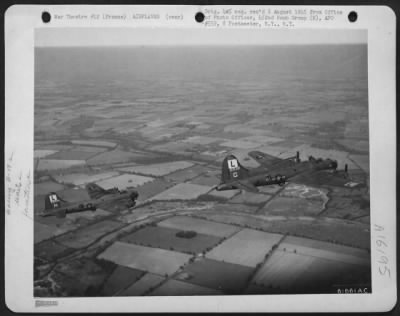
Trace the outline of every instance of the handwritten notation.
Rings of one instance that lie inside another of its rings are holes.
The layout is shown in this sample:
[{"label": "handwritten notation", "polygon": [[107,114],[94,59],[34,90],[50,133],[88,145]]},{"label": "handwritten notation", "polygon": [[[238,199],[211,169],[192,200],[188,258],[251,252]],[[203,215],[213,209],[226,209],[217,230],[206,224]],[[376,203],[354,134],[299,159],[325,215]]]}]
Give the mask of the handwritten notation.
[{"label": "handwritten notation", "polygon": [[15,165],[15,156],[13,151],[9,156],[6,161],[5,171],[6,199],[6,214],[11,215],[13,210],[17,210],[21,211],[23,215],[29,218],[32,218],[29,212],[29,204],[31,192],[32,185],[32,181],[31,170],[25,171],[18,170],[18,169]]},{"label": "handwritten notation", "polygon": [[377,252],[379,253],[377,262],[378,264],[378,270],[380,275],[385,276],[391,278],[391,272],[389,258],[389,247],[388,242],[385,235],[385,228],[382,226],[375,224],[374,225],[374,230],[380,234],[376,236],[375,240],[375,244]]}]

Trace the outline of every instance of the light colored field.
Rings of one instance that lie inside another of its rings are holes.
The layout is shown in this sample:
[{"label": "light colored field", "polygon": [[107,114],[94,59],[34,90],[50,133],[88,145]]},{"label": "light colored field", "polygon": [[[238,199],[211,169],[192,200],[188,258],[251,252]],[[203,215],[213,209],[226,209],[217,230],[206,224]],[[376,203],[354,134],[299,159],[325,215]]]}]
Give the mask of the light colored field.
[{"label": "light colored field", "polygon": [[244,189],[240,194],[236,195],[233,199],[230,200],[230,203],[247,204],[259,204],[264,203],[270,199],[272,197],[267,195],[244,191]]},{"label": "light colored field", "polygon": [[79,230],[71,232],[61,236],[56,240],[60,243],[71,248],[82,248],[87,246],[94,242],[97,239],[105,234],[114,230],[123,225],[124,224],[109,220],[103,220],[103,221],[96,223],[92,225],[81,228]]},{"label": "light colored field", "polygon": [[165,178],[170,181],[177,182],[184,182],[188,180],[190,180],[196,177],[201,174],[202,174],[209,170],[207,167],[202,166],[198,165],[194,165],[194,166],[168,174]]},{"label": "light colored field", "polygon": [[234,190],[218,191],[214,189],[210,192],[208,194],[212,196],[220,198],[229,199],[233,197],[239,193],[241,191],[239,190]]},{"label": "light colored field", "polygon": [[182,141],[187,142],[202,145],[206,145],[216,142],[223,140],[220,138],[211,137],[205,136],[192,136]]},{"label": "light colored field", "polygon": [[261,135],[253,135],[255,136],[244,137],[239,140],[253,142],[262,144],[262,145],[266,144],[270,144],[278,142],[285,140],[284,139],[276,137],[267,136]]},{"label": "light colored field", "polygon": [[274,194],[280,190],[282,189],[282,187],[278,185],[268,185],[266,186],[259,186],[257,189],[260,191],[258,192],[269,194]]},{"label": "light colored field", "polygon": [[67,169],[71,167],[77,166],[81,166],[85,165],[85,161],[83,160],[61,160],[55,159],[57,160],[44,159],[40,159],[37,166],[37,170],[39,171],[48,170]]},{"label": "light colored field", "polygon": [[189,162],[185,161],[175,161],[171,162],[168,162],[156,164],[136,166],[118,169],[121,171],[128,172],[139,173],[147,175],[156,176],[160,177],[175,171],[178,170],[188,168],[192,166],[193,166],[193,164]]},{"label": "light colored field", "polygon": [[129,172],[142,174],[154,176],[163,176],[178,170],[187,168],[193,166],[193,163],[192,163],[185,161],[176,161],[174,162],[170,162],[148,165],[144,165],[134,166],[125,168],[121,168],[118,170],[125,172]]},{"label": "light colored field", "polygon": [[98,181],[109,178],[114,177],[118,175],[118,172],[105,172],[107,173],[93,174],[75,173],[63,175],[54,175],[54,179],[58,182],[63,183],[71,183],[78,186],[80,185]]},{"label": "light colored field", "polygon": [[338,253],[351,255],[357,257],[369,259],[371,256],[367,251],[362,249],[341,245],[312,239],[308,238],[304,238],[292,236],[287,236],[281,244],[280,248],[285,247],[292,250],[298,246],[306,247],[316,249],[320,249]]},{"label": "light colored field", "polygon": [[103,259],[114,262],[114,263],[128,267],[145,271],[163,276],[172,274],[181,266],[187,263],[191,256],[189,255],[173,251],[140,246],[136,245],[117,241],[98,256],[99,259]]},{"label": "light colored field", "polygon": [[278,287],[282,289],[291,289],[295,288],[303,289],[317,285],[325,286],[339,282],[341,278],[365,271],[370,267],[362,267],[358,265],[351,264],[314,257],[291,252],[278,250],[273,253],[272,257],[268,259],[254,277],[254,282],[266,286]]},{"label": "light colored field", "polygon": [[158,223],[158,226],[183,230],[191,230],[195,231],[200,234],[202,234],[220,237],[227,237],[233,234],[239,230],[239,228],[234,226],[220,223],[217,223],[201,219],[191,217],[183,216],[176,216],[167,219]]},{"label": "light colored field", "polygon": [[57,152],[57,150],[46,150],[42,149],[44,150],[34,150],[34,158],[43,158],[47,156],[51,155]]},{"label": "light colored field", "polygon": [[173,142],[168,142],[163,144],[157,145],[150,147],[151,150],[163,152],[172,153],[183,153],[187,152],[191,149],[196,147],[198,145],[190,143],[185,143],[181,141],[171,141]]},{"label": "light colored field", "polygon": [[71,142],[72,144],[83,145],[95,146],[112,148],[116,146],[116,144],[112,142],[96,140],[72,140]]},{"label": "light colored field", "polygon": [[99,181],[95,183],[105,189],[109,189],[114,187],[118,187],[121,190],[131,187],[135,187],[140,186],[148,182],[153,181],[153,178],[149,177],[142,176],[130,174],[125,174]]},{"label": "light colored field", "polygon": [[34,194],[35,196],[40,195],[45,195],[51,192],[56,192],[64,189],[64,186],[55,182],[51,181],[45,181],[47,182],[43,182],[34,184]]},{"label": "light colored field", "polygon": [[73,151],[87,152],[96,153],[105,152],[103,151],[107,150],[106,148],[102,147],[84,146],[77,146],[73,148]]},{"label": "light colored field", "polygon": [[213,186],[219,183],[220,182],[220,178],[212,174],[207,173],[207,174],[202,175],[191,180],[190,182],[194,184],[198,184],[208,186]]},{"label": "light colored field", "polygon": [[269,215],[302,216],[304,215],[309,216],[314,216],[320,213],[324,206],[325,202],[321,200],[308,200],[303,198],[285,197],[280,196],[276,197],[266,204],[262,210],[262,212]]},{"label": "light colored field", "polygon": [[196,199],[197,197],[210,191],[211,187],[200,185],[188,183],[179,183],[173,187],[162,192],[151,198],[153,200],[187,200]]},{"label": "light colored field", "polygon": [[34,147],[38,147],[38,150],[48,150],[61,151],[65,151],[70,150],[74,147],[72,145],[54,144],[52,145],[39,145]]},{"label": "light colored field", "polygon": [[245,149],[251,149],[255,148],[260,147],[260,143],[258,143],[247,141],[236,140],[232,140],[219,144],[222,146],[234,148]]},{"label": "light colored field", "polygon": [[220,261],[224,261],[236,264],[240,264],[245,266],[254,267],[259,263],[262,262],[265,256],[271,249],[273,245],[277,244],[282,237],[282,235],[262,232],[249,229],[244,229],[239,232],[216,247],[206,254],[206,257]]},{"label": "light colored field", "polygon": [[370,264],[370,259],[368,258],[355,256],[353,255],[342,253],[321,249],[307,247],[299,245],[295,245],[286,243],[282,243],[278,248],[282,250],[285,248],[287,252],[296,251],[297,254],[306,256],[334,261],[351,264],[369,266]]},{"label": "light colored field", "polygon": [[275,285],[279,285],[280,287],[287,288],[294,283],[296,279],[300,274],[305,272],[311,265],[315,260],[315,258],[281,251],[277,251],[273,253],[273,254],[256,274],[253,279],[255,283],[260,284],[267,286],[272,284]]},{"label": "light colored field", "polygon": [[368,152],[369,150],[369,141],[367,140],[358,140],[346,139],[344,140],[336,140],[336,142],[337,142],[351,150],[355,150],[354,149],[358,151]]},{"label": "light colored field", "polygon": [[152,288],[153,288],[160,284],[161,282],[165,280],[165,278],[155,274],[147,273],[139,280],[130,286],[126,289],[117,293],[117,296],[141,296]]},{"label": "light colored field", "polygon": [[295,197],[307,199],[314,199],[318,200],[327,201],[328,199],[327,194],[327,190],[312,187],[300,184],[290,183],[285,187],[283,191],[281,191],[279,195],[281,196],[290,197]]},{"label": "light colored field", "polygon": [[137,157],[134,153],[122,151],[117,149],[115,150],[109,151],[101,153],[90,159],[86,162],[90,165],[94,165],[111,164],[126,162],[133,160]]},{"label": "light colored field", "polygon": [[220,295],[223,293],[216,290],[184,282],[175,280],[168,280],[168,281],[149,294],[149,296],[180,296],[201,295]]},{"label": "light colored field", "polygon": [[61,151],[57,152],[50,156],[48,156],[48,159],[56,159],[75,160],[86,160],[95,155],[96,155],[96,153],[84,151],[76,151],[70,150],[72,151]]}]

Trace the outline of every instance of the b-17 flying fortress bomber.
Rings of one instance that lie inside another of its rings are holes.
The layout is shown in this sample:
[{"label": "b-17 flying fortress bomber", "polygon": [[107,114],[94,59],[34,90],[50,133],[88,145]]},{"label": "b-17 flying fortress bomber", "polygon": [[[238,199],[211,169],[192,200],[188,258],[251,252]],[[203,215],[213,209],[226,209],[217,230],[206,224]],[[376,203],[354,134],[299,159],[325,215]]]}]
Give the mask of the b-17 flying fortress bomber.
[{"label": "b-17 flying fortress bomber", "polygon": [[258,192],[256,187],[277,184],[281,186],[285,184],[289,179],[296,183],[310,184],[312,181],[311,176],[318,176],[318,173],[325,173],[326,181],[328,183],[333,181],[338,185],[340,181],[344,186],[349,185],[354,186],[358,184],[348,180],[348,168],[347,163],[343,171],[337,171],[338,164],[336,160],[317,158],[310,156],[308,161],[301,162],[299,152],[295,156],[284,159],[279,158],[257,151],[253,151],[247,154],[261,164],[261,166],[250,170],[242,166],[238,160],[234,155],[230,155],[225,158],[222,164],[222,168],[221,183],[215,188],[219,191],[237,189],[242,189],[253,192]]},{"label": "b-17 flying fortress bomber", "polygon": [[34,227],[34,297],[73,297],[290,294],[336,294],[349,289],[363,293],[372,291],[371,276],[367,57],[367,45],[315,45],[231,47],[199,47],[101,47],[35,48]]},{"label": "b-17 flying fortress bomber", "polygon": [[137,191],[133,190],[126,190],[120,191],[117,187],[106,190],[102,188],[94,183],[90,183],[85,186],[90,196],[90,200],[75,202],[68,202],[61,198],[56,192],[52,192],[45,196],[45,209],[37,214],[44,217],[47,216],[54,216],[62,218],[65,218],[68,213],[73,213],[86,211],[88,210],[95,211],[99,203],[107,201],[115,202],[119,200],[127,200],[127,207],[133,207],[135,206],[138,195]]}]

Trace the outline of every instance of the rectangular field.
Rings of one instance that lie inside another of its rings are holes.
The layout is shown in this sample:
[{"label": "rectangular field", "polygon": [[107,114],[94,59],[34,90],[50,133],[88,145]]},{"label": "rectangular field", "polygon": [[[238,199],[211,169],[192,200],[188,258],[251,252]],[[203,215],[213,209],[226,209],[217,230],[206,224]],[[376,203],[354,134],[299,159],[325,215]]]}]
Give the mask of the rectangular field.
[{"label": "rectangular field", "polygon": [[163,276],[172,274],[181,266],[187,263],[191,256],[183,253],[161,249],[140,246],[132,244],[117,241],[97,257],[100,259],[104,259],[113,262],[117,264],[136,269],[145,271]]},{"label": "rectangular field", "polygon": [[154,288],[158,285],[163,281],[165,280],[165,278],[158,275],[152,274],[147,272],[144,276],[123,291],[119,291],[116,295],[117,296],[139,296],[143,295],[147,292]]},{"label": "rectangular field", "polygon": [[136,282],[145,272],[139,270],[126,267],[122,266],[117,266],[115,270],[111,274],[103,285],[102,288],[102,294],[106,296],[112,296],[128,287],[132,284]]},{"label": "rectangular field", "polygon": [[57,150],[52,150],[41,149],[37,150],[34,150],[34,158],[43,158],[51,155],[57,152]]},{"label": "rectangular field", "polygon": [[188,180],[192,179],[206,172],[207,172],[208,168],[204,167],[205,166],[193,165],[195,166],[191,167],[181,170],[176,171],[167,175],[165,178],[170,181],[177,182],[184,182]]},{"label": "rectangular field", "polygon": [[280,245],[279,248],[286,247],[289,251],[294,249],[298,246],[306,247],[310,248],[317,249],[334,252],[341,254],[346,254],[362,258],[370,259],[371,255],[367,251],[362,249],[326,242],[321,241],[308,238],[304,238],[292,236],[287,236]]},{"label": "rectangular field", "polygon": [[96,152],[80,151],[70,150],[72,151],[60,151],[48,156],[47,155],[47,159],[56,159],[75,160],[86,160],[92,157],[92,156],[96,155]]},{"label": "rectangular field", "polygon": [[113,164],[127,162],[134,161],[136,157],[134,153],[123,151],[116,149],[117,150],[108,151],[101,153],[100,153],[87,161],[88,165],[92,165]]},{"label": "rectangular field", "polygon": [[45,195],[51,192],[56,192],[64,189],[64,186],[55,182],[51,181],[44,181],[46,182],[35,183],[34,186],[34,196],[41,195]]},{"label": "rectangular field", "polygon": [[191,136],[191,137],[185,139],[183,142],[187,142],[195,144],[204,145],[206,145],[218,142],[224,139],[214,137],[202,136]]},{"label": "rectangular field", "polygon": [[51,170],[66,169],[76,166],[82,166],[86,164],[85,160],[69,160],[49,159],[39,159],[38,164],[36,168],[37,171]]},{"label": "rectangular field", "polygon": [[258,263],[262,262],[265,256],[272,248],[276,244],[277,244],[282,237],[282,235],[262,232],[249,229],[244,229],[239,232],[216,247],[207,254],[206,257],[214,260],[230,262],[231,263],[238,264],[250,267],[255,267]]},{"label": "rectangular field", "polygon": [[277,196],[270,201],[262,208],[261,213],[268,215],[294,216],[315,216],[322,211],[326,201],[321,200],[311,199],[307,199],[295,197],[291,197]]},{"label": "rectangular field", "polygon": [[311,257],[324,259],[332,261],[352,264],[359,265],[370,266],[370,258],[364,258],[348,254],[340,253],[332,251],[321,249],[312,248],[299,245],[294,245],[286,243],[282,243],[278,249],[286,249],[286,251],[294,251],[298,254]]},{"label": "rectangular field", "polygon": [[157,178],[151,182],[147,182],[144,184],[135,188],[139,194],[138,201],[144,201],[164,191],[174,185],[171,183],[159,178]]},{"label": "rectangular field", "polygon": [[151,227],[146,227],[138,231],[123,238],[121,241],[158,248],[188,253],[196,254],[211,248],[219,242],[221,238],[213,236],[201,234],[197,234],[192,238],[183,238],[175,235],[183,230],[161,227],[157,227],[149,226]]},{"label": "rectangular field", "polygon": [[176,161],[174,162],[169,162],[156,164],[146,165],[141,165],[124,168],[118,169],[121,171],[141,174],[153,176],[163,176],[173,172],[193,166],[193,163],[185,161]]},{"label": "rectangular field", "polygon": [[180,230],[192,230],[198,232],[196,233],[220,237],[227,237],[233,234],[239,230],[239,228],[234,226],[221,223],[216,223],[214,222],[196,218],[184,216],[176,216],[167,219],[158,223],[158,226],[163,227],[172,228]]},{"label": "rectangular field", "polygon": [[213,289],[211,289],[188,283],[175,280],[170,280],[160,286],[150,293],[149,296],[181,296],[202,295],[221,295],[222,293]]},{"label": "rectangular field", "polygon": [[97,146],[102,147],[112,148],[116,146],[116,144],[112,142],[107,141],[95,140],[72,140],[71,142],[72,144],[81,145]]},{"label": "rectangular field", "polygon": [[191,200],[195,199],[201,195],[206,193],[210,191],[211,187],[200,185],[188,183],[180,183],[162,192],[151,198],[153,200]]},{"label": "rectangular field", "polygon": [[114,177],[118,175],[118,172],[104,172],[106,173],[95,174],[75,173],[63,175],[55,175],[53,176],[55,180],[61,183],[71,183],[78,186],[80,185],[98,181],[109,178]]},{"label": "rectangular field", "polygon": [[255,205],[262,204],[268,201],[271,197],[271,196],[264,194],[255,193],[251,192],[243,192],[242,190],[242,193],[237,195],[232,199],[231,198],[230,203],[244,204],[248,204]]},{"label": "rectangular field", "polygon": [[97,181],[96,184],[105,189],[110,189],[116,187],[120,189],[121,190],[123,190],[127,188],[140,186],[148,182],[153,181],[153,178],[149,177],[130,174],[125,174],[117,176],[109,178],[108,178],[104,180]]},{"label": "rectangular field", "polygon": [[185,267],[183,272],[175,278],[183,281],[205,287],[214,289],[229,294],[240,293],[246,286],[254,269],[250,267],[207,259],[199,259]]},{"label": "rectangular field", "polygon": [[341,280],[346,279],[350,279],[355,275],[368,271],[369,267],[362,267],[358,265],[329,260],[324,259],[292,252],[278,250],[273,253],[272,257],[268,259],[255,276],[253,280],[256,284],[260,284],[264,286],[289,290],[294,291],[299,290],[306,291],[311,288],[322,288],[334,284],[340,284]]},{"label": "rectangular field", "polygon": [[81,228],[77,231],[73,231],[57,238],[57,241],[62,244],[72,248],[82,248],[87,246],[94,242],[94,241],[107,233],[113,231],[124,224],[109,220],[105,220],[100,222],[99,222],[92,225]]},{"label": "rectangular field", "polygon": [[261,146],[260,143],[250,142],[251,141],[235,140],[231,140],[220,144],[222,146],[234,148],[243,149],[253,149]]}]

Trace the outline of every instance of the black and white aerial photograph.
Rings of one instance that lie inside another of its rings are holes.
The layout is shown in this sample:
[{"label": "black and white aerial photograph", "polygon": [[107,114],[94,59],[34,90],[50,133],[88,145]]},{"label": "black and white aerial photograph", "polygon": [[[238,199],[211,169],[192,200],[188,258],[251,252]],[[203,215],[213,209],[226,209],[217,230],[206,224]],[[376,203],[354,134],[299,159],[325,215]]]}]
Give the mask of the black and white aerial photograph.
[{"label": "black and white aerial photograph", "polygon": [[100,28],[39,27],[35,29],[34,70],[34,244],[33,281],[34,297],[97,297],[235,295],[253,295],[371,293],[370,195],[369,182],[369,136],[367,31],[354,29],[312,29],[280,30],[222,29],[210,31],[205,29]]}]

